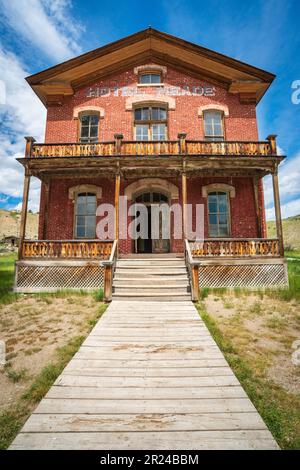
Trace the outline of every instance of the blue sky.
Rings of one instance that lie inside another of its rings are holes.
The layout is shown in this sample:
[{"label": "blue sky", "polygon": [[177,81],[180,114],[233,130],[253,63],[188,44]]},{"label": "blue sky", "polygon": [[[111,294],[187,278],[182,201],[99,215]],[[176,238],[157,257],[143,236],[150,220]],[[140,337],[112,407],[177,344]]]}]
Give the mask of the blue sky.
[{"label": "blue sky", "polygon": [[[280,169],[280,185],[283,217],[300,214],[300,104],[292,104],[292,83],[300,78],[300,2],[277,0],[242,2],[237,0],[159,1],[153,0],[149,4],[140,1],[72,0],[0,0],[0,27],[1,31],[0,56],[0,207],[12,209],[20,207],[23,179],[23,168],[15,161],[15,157],[24,155],[24,135],[33,135],[39,142],[44,140],[45,109],[26,83],[24,77],[77,55],[151,26],[277,74],[277,78],[257,108],[260,136],[264,140],[268,134],[278,134],[278,143],[282,153],[289,156]],[[264,182],[268,219],[274,218],[271,181],[268,176]],[[39,182],[34,180],[30,192],[30,208],[38,210]]]}]

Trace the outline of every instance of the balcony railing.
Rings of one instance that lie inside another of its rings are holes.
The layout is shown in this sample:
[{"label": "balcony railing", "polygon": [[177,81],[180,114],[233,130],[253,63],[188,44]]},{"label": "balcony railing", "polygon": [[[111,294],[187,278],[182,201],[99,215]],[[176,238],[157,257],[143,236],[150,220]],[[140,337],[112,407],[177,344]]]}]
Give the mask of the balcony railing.
[{"label": "balcony railing", "polygon": [[260,157],[273,156],[277,154],[275,140],[259,141],[198,141],[186,140],[182,138],[178,140],[158,141],[126,141],[119,139],[109,142],[87,143],[65,143],[47,144],[35,143],[32,139],[25,156],[29,158],[54,157],[98,157],[127,156],[176,156],[180,155],[203,156],[247,156],[251,157],[258,156]]},{"label": "balcony railing", "polygon": [[70,259],[84,259],[105,260],[109,259],[112,250],[113,242],[111,241],[89,240],[26,240],[23,242],[21,256],[24,259],[55,259],[59,258],[65,260]]},{"label": "balcony railing", "polygon": [[191,254],[193,258],[236,257],[280,257],[279,240],[277,239],[254,239],[228,238],[226,239],[206,239],[203,241],[189,241]]}]

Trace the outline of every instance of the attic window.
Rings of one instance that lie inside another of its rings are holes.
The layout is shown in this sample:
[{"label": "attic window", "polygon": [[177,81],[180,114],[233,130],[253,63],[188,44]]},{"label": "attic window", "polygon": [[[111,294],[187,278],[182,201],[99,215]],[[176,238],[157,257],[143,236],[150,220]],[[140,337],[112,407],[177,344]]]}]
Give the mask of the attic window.
[{"label": "attic window", "polygon": [[152,72],[148,73],[143,73],[139,75],[139,84],[160,84],[161,82],[161,74],[156,72]]}]

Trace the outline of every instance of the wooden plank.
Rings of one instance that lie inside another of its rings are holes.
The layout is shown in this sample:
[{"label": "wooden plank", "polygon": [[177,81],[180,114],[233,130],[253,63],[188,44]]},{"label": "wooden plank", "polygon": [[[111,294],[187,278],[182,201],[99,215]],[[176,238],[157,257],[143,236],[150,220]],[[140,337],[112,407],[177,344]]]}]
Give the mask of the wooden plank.
[{"label": "wooden plank", "polygon": [[191,450],[199,450],[216,449],[220,450],[241,449],[245,450],[258,449],[278,449],[278,447],[268,431],[263,430],[247,431],[217,431],[185,431],[163,432],[118,432],[114,433],[98,432],[92,433],[88,432],[68,433],[20,433],[11,446],[11,450],[22,449],[35,449],[39,450],[54,449],[74,449],[113,450],[144,449],[167,449],[178,450],[182,449]]},{"label": "wooden plank", "polygon": [[[91,387],[113,388],[118,387],[131,387],[152,388],[159,387],[166,388],[177,387],[182,388],[183,384],[182,378],[178,377],[127,377],[108,377],[86,376],[74,376],[64,373],[56,380],[55,385],[66,386]],[[240,384],[233,374],[226,376],[194,377],[184,377],[184,387],[206,387],[235,386]]]},{"label": "wooden plank", "polygon": [[186,399],[182,400],[178,399],[168,400],[170,399],[150,400],[107,400],[75,399],[71,400],[59,399],[52,399],[44,398],[37,407],[35,413],[96,413],[114,413],[117,409],[119,413],[193,413],[208,412],[212,410],[215,412],[249,412],[256,410],[248,398],[218,399]]},{"label": "wooden plank", "polygon": [[147,367],[147,369],[152,368],[166,368],[170,369],[175,368],[186,368],[195,367],[199,368],[203,367],[216,368],[229,366],[224,358],[207,360],[179,360],[181,359],[169,360],[154,359],[146,360],[132,360],[106,359],[91,359],[81,360],[74,357],[67,367],[81,368],[82,370],[86,367],[115,368],[127,367],[128,369],[133,368],[143,368]]},{"label": "wooden plank", "polygon": [[263,421],[256,412],[247,412],[245,413],[205,413],[185,414],[181,415],[177,414],[165,414],[161,415],[155,414],[92,414],[87,415],[83,414],[32,414],[21,431],[25,433],[34,433],[41,432],[45,433],[56,432],[93,432],[148,431],[173,431],[226,430],[265,430],[265,425]]},{"label": "wooden plank", "polygon": [[62,399],[76,399],[121,400],[125,399],[138,400],[146,400],[153,399],[158,400],[167,398],[171,400],[176,399],[181,399],[185,398],[190,399],[211,398],[243,398],[247,397],[241,386],[215,387],[189,387],[185,388],[183,383],[183,388],[141,388],[123,387],[106,389],[98,387],[91,387],[87,388],[81,387],[72,387],[52,386],[45,398]]},{"label": "wooden plank", "polygon": [[120,368],[111,367],[110,369],[97,367],[92,368],[88,367],[83,368],[77,367],[71,364],[65,368],[65,373],[69,375],[82,376],[86,375],[90,376],[109,377],[198,377],[223,376],[232,375],[232,371],[227,367],[218,367],[212,368],[208,367],[196,368],[165,368],[136,368],[138,369],[124,367]]}]

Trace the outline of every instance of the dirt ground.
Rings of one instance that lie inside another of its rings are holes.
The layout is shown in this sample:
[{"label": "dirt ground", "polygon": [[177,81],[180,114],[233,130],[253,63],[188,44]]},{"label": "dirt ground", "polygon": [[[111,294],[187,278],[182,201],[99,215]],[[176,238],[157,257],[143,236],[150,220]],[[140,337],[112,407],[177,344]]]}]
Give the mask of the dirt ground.
[{"label": "dirt ground", "polygon": [[0,366],[0,411],[5,410],[18,399],[45,365],[55,358],[55,352],[58,347],[63,346],[72,338],[88,334],[89,320],[95,318],[100,304],[91,295],[82,296],[70,295],[62,298],[49,296],[24,296],[11,304],[0,306],[0,339],[6,342],[6,367]]},{"label": "dirt ground", "polygon": [[266,295],[262,296],[256,295],[236,295],[227,293],[223,295],[210,294],[205,300],[205,306],[207,311],[213,318],[223,333],[231,340],[234,347],[246,357],[255,368],[258,375],[264,376],[293,394],[300,394],[300,365],[294,365],[292,358],[293,353],[297,354],[300,364],[300,342],[295,344],[295,340],[300,340],[300,310],[299,303],[295,300],[287,301],[271,298]]}]

